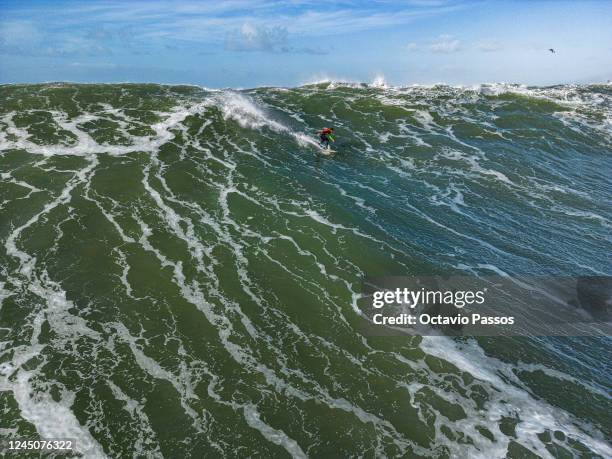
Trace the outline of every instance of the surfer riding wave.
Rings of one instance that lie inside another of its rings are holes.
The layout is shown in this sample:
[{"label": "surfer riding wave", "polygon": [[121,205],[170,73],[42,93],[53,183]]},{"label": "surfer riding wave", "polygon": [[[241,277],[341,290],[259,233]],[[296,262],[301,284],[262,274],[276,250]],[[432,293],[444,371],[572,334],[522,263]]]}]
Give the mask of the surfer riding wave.
[{"label": "surfer riding wave", "polygon": [[320,142],[320,146],[326,148],[330,149],[329,142],[331,141],[335,141],[332,135],[332,134],[334,130],[335,129],[326,127],[321,130],[316,132],[319,134]]}]

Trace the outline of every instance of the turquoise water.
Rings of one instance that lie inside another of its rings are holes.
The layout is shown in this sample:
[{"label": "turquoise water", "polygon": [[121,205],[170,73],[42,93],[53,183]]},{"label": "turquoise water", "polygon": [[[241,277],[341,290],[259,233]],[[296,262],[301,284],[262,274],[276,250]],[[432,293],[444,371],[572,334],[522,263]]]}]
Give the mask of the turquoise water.
[{"label": "turquoise water", "polygon": [[[611,457],[610,340],[600,338],[464,339],[363,337],[358,331],[357,301],[363,276],[452,274],[475,275],[610,276],[611,213],[612,89],[609,85],[536,88],[506,85],[454,88],[445,86],[394,88],[327,83],[301,87],[213,91],[191,86],[46,84],[0,86],[0,436],[4,438],[75,438],[79,454],[89,457],[356,457]],[[336,130],[335,156],[320,156],[314,131],[332,124]]]}]

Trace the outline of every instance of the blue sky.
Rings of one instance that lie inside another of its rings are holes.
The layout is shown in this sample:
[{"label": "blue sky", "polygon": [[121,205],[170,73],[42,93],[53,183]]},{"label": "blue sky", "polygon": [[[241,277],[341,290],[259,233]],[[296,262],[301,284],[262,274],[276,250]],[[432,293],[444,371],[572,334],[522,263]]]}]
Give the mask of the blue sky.
[{"label": "blue sky", "polygon": [[440,0],[321,1],[298,0],[279,2],[264,0],[197,1],[0,1],[0,82],[38,82],[42,81],[191,83],[212,87],[248,87],[264,85],[292,86],[328,78],[369,82],[382,75],[389,84],[473,84],[485,82],[511,82],[531,84],[584,83],[612,80],[612,1],[486,1]]}]

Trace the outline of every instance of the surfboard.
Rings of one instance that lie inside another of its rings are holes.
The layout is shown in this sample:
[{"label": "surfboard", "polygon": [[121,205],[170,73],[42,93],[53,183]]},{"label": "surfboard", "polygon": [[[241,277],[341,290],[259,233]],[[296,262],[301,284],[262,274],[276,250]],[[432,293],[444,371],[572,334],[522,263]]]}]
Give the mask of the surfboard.
[{"label": "surfboard", "polygon": [[337,151],[329,148],[321,148],[321,153],[326,156],[329,156],[334,154]]}]

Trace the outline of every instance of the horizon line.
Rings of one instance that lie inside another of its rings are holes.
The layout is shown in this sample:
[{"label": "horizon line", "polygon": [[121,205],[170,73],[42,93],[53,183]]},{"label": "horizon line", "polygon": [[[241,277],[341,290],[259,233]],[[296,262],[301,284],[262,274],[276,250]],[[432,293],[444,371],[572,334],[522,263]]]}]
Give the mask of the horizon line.
[{"label": "horizon line", "polygon": [[473,89],[485,86],[515,86],[529,88],[551,88],[559,86],[576,86],[580,87],[612,85],[612,80],[584,83],[568,82],[543,85],[514,82],[484,82],[469,84],[451,84],[443,82],[429,83],[413,83],[397,85],[377,81],[365,82],[343,79],[322,79],[295,85],[271,85],[265,84],[246,87],[214,87],[193,83],[179,83],[132,81],[120,81],[114,82],[92,81],[88,82],[64,80],[54,80],[35,82],[0,82],[0,86],[28,86],[61,84],[72,85],[140,85],[175,86],[185,86],[198,88],[211,91],[221,91],[228,90],[243,91],[268,88],[273,89],[292,89],[325,84],[334,84],[355,87],[361,87],[385,89],[396,89],[416,87],[432,88],[439,86],[457,89]]}]

